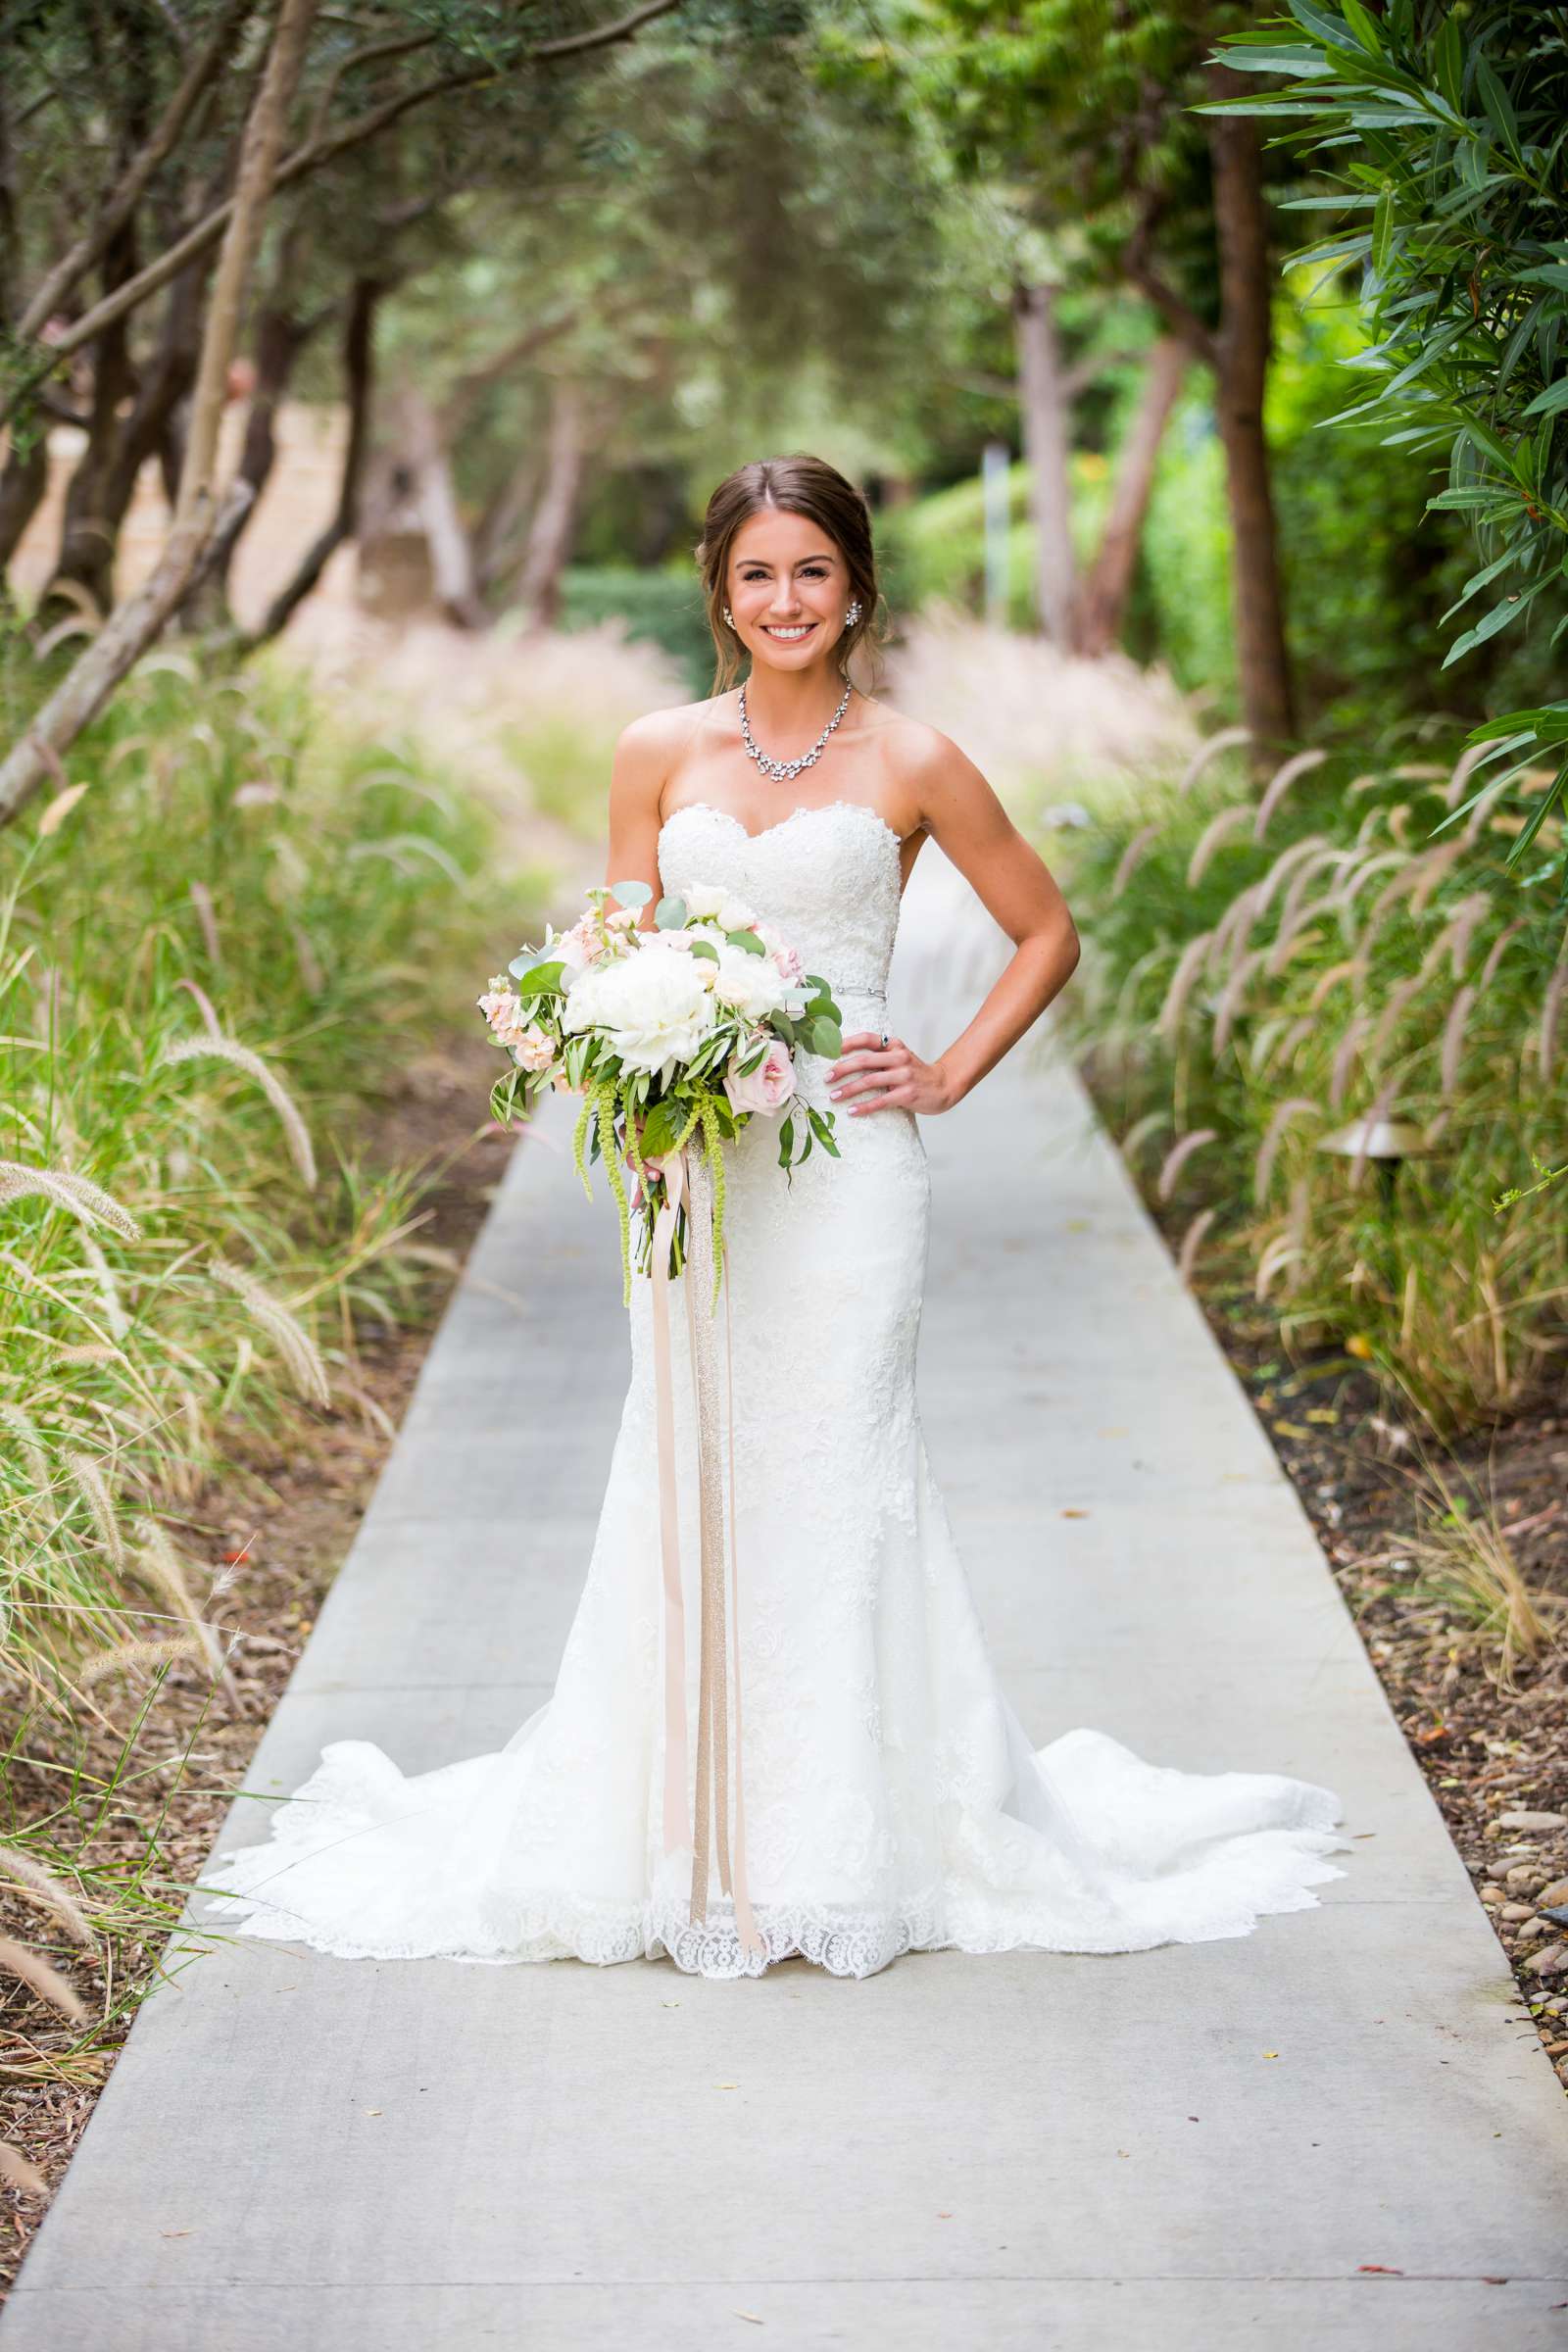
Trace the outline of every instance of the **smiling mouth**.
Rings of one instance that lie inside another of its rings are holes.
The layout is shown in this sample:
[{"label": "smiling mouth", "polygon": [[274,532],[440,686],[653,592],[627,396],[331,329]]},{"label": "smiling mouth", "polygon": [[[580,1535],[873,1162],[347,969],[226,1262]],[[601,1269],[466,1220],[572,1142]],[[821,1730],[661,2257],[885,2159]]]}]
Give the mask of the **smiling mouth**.
[{"label": "smiling mouth", "polygon": [[782,642],[798,642],[809,634],[817,624],[812,622],[804,624],[793,624],[788,626],[769,624],[760,624],[764,633]]}]

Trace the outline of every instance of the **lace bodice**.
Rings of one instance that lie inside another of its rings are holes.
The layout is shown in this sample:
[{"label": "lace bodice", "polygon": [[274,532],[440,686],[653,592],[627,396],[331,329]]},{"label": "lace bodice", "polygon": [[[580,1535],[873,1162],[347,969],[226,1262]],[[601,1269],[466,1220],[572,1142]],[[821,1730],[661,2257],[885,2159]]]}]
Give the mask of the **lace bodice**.
[{"label": "lace bodice", "polygon": [[899,920],[901,874],[898,835],[864,802],[841,801],[800,808],[755,836],[733,814],[705,803],[686,804],[674,811],[661,830],[659,852],[662,886],[670,894],[704,883],[731,888],[800,952],[807,968],[827,980],[839,995],[884,991]]}]

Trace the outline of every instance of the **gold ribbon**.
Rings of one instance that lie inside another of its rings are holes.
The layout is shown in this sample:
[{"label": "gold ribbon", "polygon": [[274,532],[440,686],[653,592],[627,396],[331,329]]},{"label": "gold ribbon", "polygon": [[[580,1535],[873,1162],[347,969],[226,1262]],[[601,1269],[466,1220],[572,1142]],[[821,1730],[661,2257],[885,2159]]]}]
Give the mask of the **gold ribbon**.
[{"label": "gold ribbon", "polygon": [[[714,1266],[711,1176],[704,1152],[683,1150],[664,1162],[665,1200],[654,1226],[651,1260],[664,1632],[664,1744],[663,1836],[666,1854],[690,1841],[694,1853],[689,1914],[694,1922],[706,1922],[711,1836],[723,1891],[732,1895],[742,1948],[760,1955],[767,1949],[756,1926],[747,1888],[743,1788],[738,1551],[735,1498],[732,1327],[730,1318],[727,1251],[724,1266],[727,1446],[721,1427],[716,1335],[712,1299]],[[687,1253],[682,1279],[686,1299],[698,1450],[700,1567],[700,1667],[694,1813],[688,1814],[684,1608],[679,1544],[669,1318],[669,1250],[682,1201],[687,1208]],[[726,1668],[725,1512],[720,1496],[721,1455],[727,1455],[733,1668]],[[728,1829],[729,1688],[732,1679],[734,1703],[734,1844],[732,1869]]]}]

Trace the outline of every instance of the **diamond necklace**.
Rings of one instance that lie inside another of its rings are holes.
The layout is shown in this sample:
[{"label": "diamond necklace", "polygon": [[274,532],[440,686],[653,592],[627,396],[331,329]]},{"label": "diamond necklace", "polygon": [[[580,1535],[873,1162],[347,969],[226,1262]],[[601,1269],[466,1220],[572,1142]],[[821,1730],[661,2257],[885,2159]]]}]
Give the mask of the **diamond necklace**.
[{"label": "diamond necklace", "polygon": [[765,775],[776,782],[789,780],[816,761],[844,713],[853,688],[848,682],[837,709],[813,746],[800,758],[787,761],[777,760],[760,750],[751,732],[746,702],[746,686],[743,682],[740,690],[739,712],[742,736],[748,754]]}]

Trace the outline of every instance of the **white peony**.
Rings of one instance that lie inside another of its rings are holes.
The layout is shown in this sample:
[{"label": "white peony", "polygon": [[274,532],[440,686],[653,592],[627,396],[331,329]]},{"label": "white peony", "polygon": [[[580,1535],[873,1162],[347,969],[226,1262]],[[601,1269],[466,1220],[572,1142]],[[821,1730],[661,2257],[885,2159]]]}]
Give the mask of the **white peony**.
[{"label": "white peony", "polygon": [[749,954],[726,943],[718,947],[718,960],[713,968],[712,989],[716,1000],[754,1021],[764,1020],[770,1013],[783,1007],[788,990],[782,974],[769,956]]},{"label": "white peony", "polygon": [[713,999],[690,956],[641,950],[618,960],[585,972],[570,988],[564,1002],[561,1026],[569,1033],[601,1027],[625,1069],[668,1076],[677,1065],[691,1058],[715,1021]]},{"label": "white peony", "polygon": [[701,920],[716,919],[724,930],[744,930],[752,928],[756,922],[755,910],[745,902],[721,886],[695,884],[680,894],[690,919]]}]

